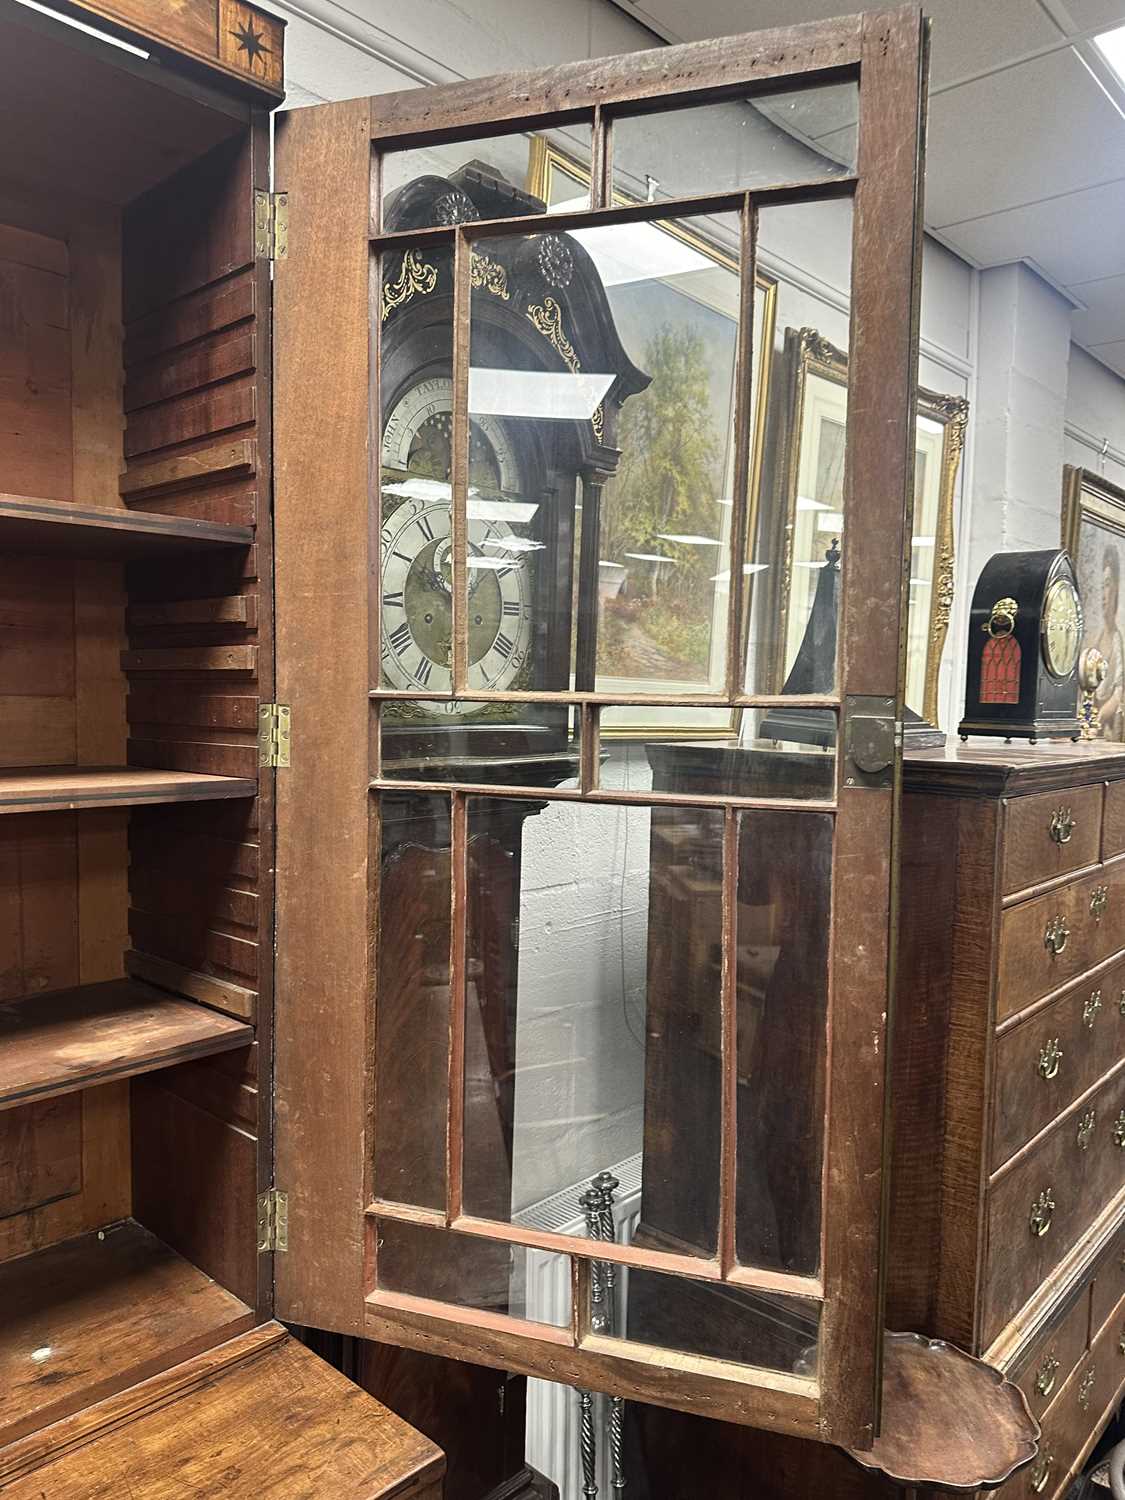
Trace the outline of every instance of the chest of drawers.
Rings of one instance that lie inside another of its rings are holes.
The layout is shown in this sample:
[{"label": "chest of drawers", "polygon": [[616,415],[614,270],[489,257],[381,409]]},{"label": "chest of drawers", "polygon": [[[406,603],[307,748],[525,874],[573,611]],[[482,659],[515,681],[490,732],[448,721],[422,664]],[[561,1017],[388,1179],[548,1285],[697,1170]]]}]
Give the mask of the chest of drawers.
[{"label": "chest of drawers", "polygon": [[1061,1495],[1114,1408],[1125,1378],[1125,1014],[1125,746],[1069,745],[959,747],[908,756],[904,764],[900,933],[893,1080],[894,1138],[887,1324],[945,1338],[997,1364],[1020,1383],[1045,1432],[1040,1461],[1004,1486],[1004,1496]]}]

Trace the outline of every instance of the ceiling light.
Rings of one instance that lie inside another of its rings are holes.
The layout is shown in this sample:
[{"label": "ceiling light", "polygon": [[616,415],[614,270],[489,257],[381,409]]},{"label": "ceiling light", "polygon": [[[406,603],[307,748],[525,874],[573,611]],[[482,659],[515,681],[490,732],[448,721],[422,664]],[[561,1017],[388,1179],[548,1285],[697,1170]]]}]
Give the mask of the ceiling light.
[{"label": "ceiling light", "polygon": [[147,61],[151,55],[148,51],[107,32],[58,11],[36,0],[18,0],[26,7],[81,32]]},{"label": "ceiling light", "polygon": [[571,231],[572,237],[584,246],[594,261],[604,286],[610,287],[715,270],[715,262],[685,243],[659,224],[646,222],[618,223]]},{"label": "ceiling light", "polygon": [[567,420],[590,420],[616,377],[612,374],[514,370],[473,367],[469,371],[468,404],[470,413],[477,415]]},{"label": "ceiling light", "polygon": [[1119,83],[1125,88],[1125,24],[1094,38],[1094,43],[1114,73]]},{"label": "ceiling light", "polygon": [[[748,563],[743,565],[742,571],[744,575],[752,575],[759,572],[768,570],[769,565],[762,563]],[[712,576],[710,581],[722,584],[729,584],[731,571],[727,570]]]},{"label": "ceiling light", "polygon": [[913,547],[930,548],[935,547],[936,538],[933,536],[917,536],[912,538],[911,544]]},{"label": "ceiling light", "polygon": [[474,492],[470,490],[467,502],[467,515],[469,520],[497,521],[512,525],[528,523],[533,519],[539,507],[537,503],[477,498],[473,498]]},{"label": "ceiling light", "polygon": [[662,563],[666,562],[676,566],[676,559],[657,554],[650,554],[630,552],[623,555],[631,559],[657,563]]},{"label": "ceiling light", "polygon": [[842,513],[836,512],[828,512],[817,516],[817,531],[830,531],[838,533],[842,531],[844,520]]},{"label": "ceiling light", "polygon": [[693,534],[659,533],[657,538],[678,544],[700,546],[722,546],[723,544],[721,540]]},{"label": "ceiling light", "polygon": [[810,497],[798,495],[796,506],[796,511],[827,511],[831,509],[830,505]]}]

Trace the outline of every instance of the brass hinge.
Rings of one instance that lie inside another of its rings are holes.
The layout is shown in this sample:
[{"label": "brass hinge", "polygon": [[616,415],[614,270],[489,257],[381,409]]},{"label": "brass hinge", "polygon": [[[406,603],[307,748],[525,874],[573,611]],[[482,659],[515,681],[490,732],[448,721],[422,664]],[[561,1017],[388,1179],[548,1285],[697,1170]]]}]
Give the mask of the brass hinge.
[{"label": "brass hinge", "polygon": [[274,261],[286,258],[288,233],[288,194],[284,192],[271,192],[263,190],[255,190],[255,258]]},{"label": "brass hinge", "polygon": [[289,706],[275,703],[268,703],[259,705],[258,750],[259,766],[263,768],[286,768],[290,766],[291,746],[291,710]]},{"label": "brass hinge", "polygon": [[257,1248],[259,1253],[272,1251],[285,1252],[288,1248],[288,1194],[275,1188],[271,1188],[257,1196]]}]

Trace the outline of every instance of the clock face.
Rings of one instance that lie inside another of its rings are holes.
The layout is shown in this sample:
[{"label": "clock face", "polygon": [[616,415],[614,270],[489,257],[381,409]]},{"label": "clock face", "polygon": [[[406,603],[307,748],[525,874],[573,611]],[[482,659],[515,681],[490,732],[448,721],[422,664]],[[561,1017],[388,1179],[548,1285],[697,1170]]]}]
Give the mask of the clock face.
[{"label": "clock face", "polygon": [[[445,693],[451,691],[452,607],[451,465],[452,385],[448,379],[432,376],[410,388],[386,419],[382,449],[382,482],[385,519],[382,526],[382,668],[385,687]],[[468,536],[468,684],[470,689],[500,691],[513,685],[526,661],[531,640],[531,588],[527,544],[502,517],[506,508],[521,519],[528,508],[507,502],[503,495],[520,492],[517,457],[501,422],[484,416],[471,421]],[[435,707],[456,715],[459,706],[452,703]]]},{"label": "clock face", "polygon": [[1077,662],[1082,632],[1082,612],[1079,598],[1072,582],[1066,578],[1058,578],[1048,589],[1043,609],[1042,630],[1043,654],[1048,671],[1057,679],[1066,678],[1074,669]]}]

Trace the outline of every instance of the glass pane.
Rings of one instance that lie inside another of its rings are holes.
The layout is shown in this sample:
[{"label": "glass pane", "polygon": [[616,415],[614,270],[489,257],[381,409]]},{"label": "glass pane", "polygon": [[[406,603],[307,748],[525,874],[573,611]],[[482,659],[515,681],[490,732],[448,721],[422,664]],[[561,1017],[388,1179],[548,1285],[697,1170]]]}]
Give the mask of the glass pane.
[{"label": "glass pane", "polygon": [[589,207],[591,128],[581,123],[547,132],[503,135],[387,153],[382,156],[382,227],[385,232],[542,213],[550,206],[555,210]]},{"label": "glass pane", "polygon": [[599,1174],[610,1173],[620,1212],[652,1246],[711,1257],[717,1244],[720,1095],[721,850],[722,812],[714,809],[654,808],[479,798],[469,802],[470,851],[466,1017],[464,1199],[465,1213],[578,1235],[598,1232],[583,1201]]},{"label": "glass pane", "polygon": [[443,795],[384,793],[378,798],[382,827],[377,958],[377,999],[375,1060],[378,1127],[374,1134],[374,1189],[376,1197],[436,1209],[445,1208],[450,955],[451,872],[449,802]]},{"label": "glass pane", "polygon": [[833,827],[831,815],[750,809],[739,815],[736,975],[738,1044],[737,1114],[736,1255],[741,1264],[812,1275],[819,1270]]},{"label": "glass pane", "polygon": [[376,1278],[379,1289],[441,1301],[449,1304],[561,1327],[571,1326],[571,1282],[569,1257],[380,1217],[376,1224]]},{"label": "glass pane", "polygon": [[425,719],[414,723],[393,712],[397,705],[382,703],[381,716],[391,715],[389,725],[382,733],[382,778],[396,780],[552,788],[577,786],[580,769],[580,711],[574,707],[516,702],[502,709],[494,708],[483,722],[474,715],[479,706],[464,700],[450,700],[448,722],[437,724]]},{"label": "glass pane", "polygon": [[[629,707],[602,707],[599,776],[601,789],[712,797],[776,797],[830,800],[834,796],[835,756],[811,745],[775,746],[763,740],[758,732],[765,710],[638,705]],[[827,718],[834,725],[836,715],[830,711]]]},{"label": "glass pane", "polygon": [[820,1304],[816,1300],[776,1294],[599,1262],[591,1268],[590,1313],[591,1330],[645,1345],[807,1376],[816,1374]]},{"label": "glass pane", "polygon": [[[765,209],[759,215],[758,253],[767,267],[778,267],[773,363],[767,401],[772,457],[769,480],[752,499],[752,543],[745,570],[748,647],[746,688],[753,693],[829,694],[835,689],[836,641],[842,559],[846,546],[844,513],[852,204],[848,198]],[[757,727],[763,741],[824,746],[835,732],[831,716],[805,710],[776,710]]]},{"label": "glass pane", "polygon": [[[725,686],[734,446],[734,395],[739,299],[736,217],[727,215],[703,221],[616,224],[566,233],[479,241],[479,253],[499,274],[473,289],[469,406],[497,453],[491,487],[484,475],[468,501],[480,522],[470,563],[470,686],[556,690],[573,678],[578,689],[630,693],[718,694]],[[496,636],[497,610],[506,611],[513,627]]]},{"label": "glass pane", "polygon": [[778,184],[849,175],[855,171],[855,126],[858,116],[859,88],[854,82],[731,101],[615,119],[613,127],[614,194],[627,201],[649,201],[744,190]]}]

